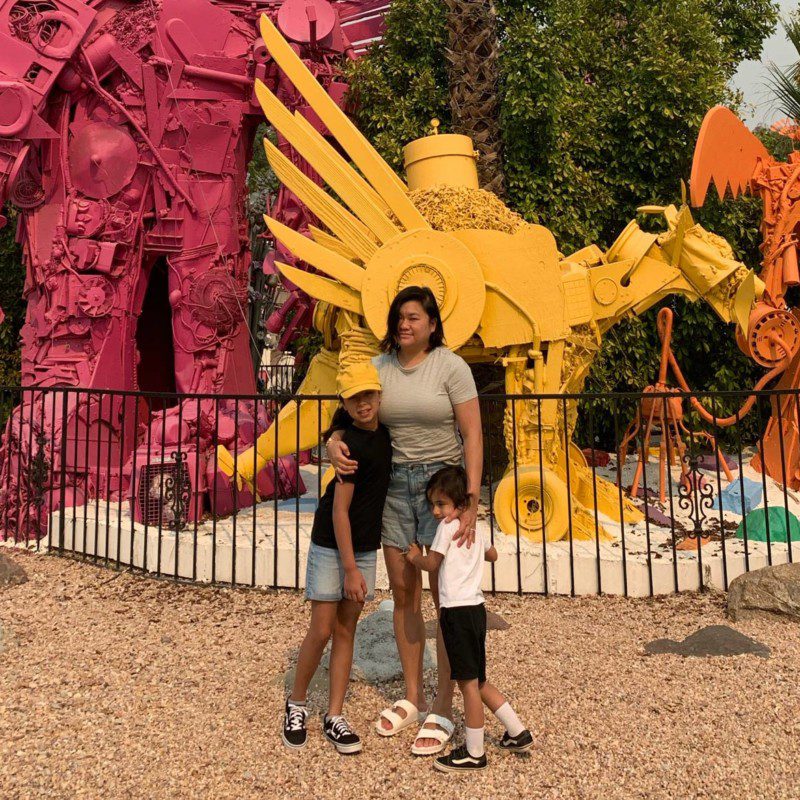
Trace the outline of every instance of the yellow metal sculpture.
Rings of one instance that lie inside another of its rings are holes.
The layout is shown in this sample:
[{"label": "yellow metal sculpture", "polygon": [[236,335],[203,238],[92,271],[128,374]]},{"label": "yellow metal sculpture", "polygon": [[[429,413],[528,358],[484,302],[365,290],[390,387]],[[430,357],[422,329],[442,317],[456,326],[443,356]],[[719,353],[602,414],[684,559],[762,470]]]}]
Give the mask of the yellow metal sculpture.
[{"label": "yellow metal sculpture", "polygon": [[[579,449],[570,443],[577,416],[576,404],[558,397],[581,389],[604,332],[625,316],[640,314],[667,295],[676,293],[708,302],[725,322],[737,321],[744,329],[753,303],[764,287],[734,256],[727,242],[694,224],[687,207],[646,207],[639,211],[664,215],[666,230],[660,234],[645,233],[632,221],[606,253],[592,245],[563,258],[551,233],[543,226],[528,224],[493,195],[478,189],[473,148],[466,136],[433,135],[409,144],[405,152],[411,185],[406,186],[329,97],[267,18],[262,16],[262,37],[274,60],[329,129],[352,165],[300,116],[289,112],[263,83],[255,88],[267,118],[316,170],[339,199],[335,199],[301,173],[268,140],[264,142],[270,164],[282,182],[307,204],[329,230],[312,229],[310,239],[267,217],[265,222],[279,241],[322,274],[312,274],[284,265],[278,266],[289,279],[319,301],[314,322],[326,341],[298,392],[302,395],[334,395],[337,369],[353,360],[377,355],[391,300],[406,285],[430,286],[440,306],[448,346],[471,363],[500,362],[505,368],[506,393],[525,396],[505,411],[504,435],[512,467],[497,486],[493,510],[504,532],[520,532],[535,541],[564,539],[570,529],[575,538],[595,537],[594,503],[610,519],[640,520],[642,514],[613,485],[594,477]],[[252,450],[237,456],[238,478],[251,484],[254,474],[276,456],[315,447],[336,406],[291,401]],[[227,474],[234,475],[233,456],[221,447],[218,461]],[[536,400],[536,394],[552,395],[554,399]]]}]

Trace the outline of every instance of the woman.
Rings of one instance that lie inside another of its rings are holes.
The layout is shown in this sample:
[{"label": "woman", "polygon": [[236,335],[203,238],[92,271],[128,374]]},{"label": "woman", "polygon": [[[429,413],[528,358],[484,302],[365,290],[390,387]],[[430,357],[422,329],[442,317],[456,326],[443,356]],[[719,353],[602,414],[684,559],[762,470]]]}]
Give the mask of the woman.
[{"label": "woman", "polygon": [[[406,687],[405,698],[382,712],[376,726],[378,733],[389,737],[424,719],[411,751],[418,755],[432,755],[442,751],[453,734],[452,711],[453,685],[441,635],[437,628],[438,689],[430,714],[425,713],[427,707],[423,683],[423,663],[425,628],[421,610],[422,572],[407,562],[404,555],[413,541],[429,549],[438,524],[428,505],[425,489],[429,477],[446,465],[464,463],[468,476],[469,506],[462,515],[456,537],[461,545],[470,545],[475,529],[483,456],[479,403],[474,380],[465,361],[444,347],[444,331],[438,307],[430,289],[413,286],[403,289],[394,299],[389,310],[386,335],[380,346],[384,353],[374,359],[384,390],[379,420],[390,429],[393,451],[393,472],[383,516],[382,545],[394,603],[394,630]],[[358,466],[336,434],[328,443],[328,455],[339,476],[353,473]],[[431,593],[438,612],[438,574],[430,574]]]}]

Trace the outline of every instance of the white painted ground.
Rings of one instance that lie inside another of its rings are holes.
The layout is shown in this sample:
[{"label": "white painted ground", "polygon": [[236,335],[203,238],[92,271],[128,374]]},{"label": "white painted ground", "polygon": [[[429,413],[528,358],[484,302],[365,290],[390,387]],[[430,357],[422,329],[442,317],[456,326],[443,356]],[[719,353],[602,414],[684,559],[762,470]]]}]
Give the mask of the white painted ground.
[{"label": "white painted ground", "polygon": [[[127,504],[101,502],[66,511],[62,542],[58,512],[52,516],[52,544],[73,552],[115,561],[157,573],[205,582],[212,581],[262,587],[304,587],[306,558],[317,493],[317,467],[311,466],[301,469],[309,493],[302,497],[278,502],[277,520],[273,502],[260,503],[255,510],[248,508],[233,518],[206,521],[177,535],[132,522]],[[618,538],[609,544],[581,541],[538,544],[490,529],[485,507],[478,525],[493,537],[500,554],[497,564],[485,567],[484,586],[485,590],[539,592],[562,594],[592,594],[597,592],[643,596],[698,589],[701,584],[721,589],[739,574],[768,564],[767,546],[749,541],[747,559],[743,542],[727,532],[725,542],[711,542],[702,548],[702,571],[696,551],[673,552],[670,529],[642,522],[623,530],[619,524],[601,516],[601,523]],[[800,502],[794,492],[785,496],[781,487],[768,480],[768,502],[800,516]],[[772,543],[772,564],[788,561],[787,544]],[[389,588],[383,561],[379,557],[378,588]],[[687,513],[678,508],[676,497],[673,504],[675,518],[690,526]],[[655,466],[648,477],[648,487],[657,488]],[[759,482],[762,477],[746,466],[745,475]],[[800,558],[800,541],[793,543],[793,560]],[[724,518],[737,523],[741,516],[725,511]],[[628,480],[634,467],[631,460],[622,472]],[[49,536],[42,544],[46,548],[52,545]],[[716,488],[716,475],[709,473],[710,479]],[[718,509],[708,513],[719,519]],[[573,556],[573,567],[570,571],[570,549]],[[672,484],[677,487],[677,471]]]}]

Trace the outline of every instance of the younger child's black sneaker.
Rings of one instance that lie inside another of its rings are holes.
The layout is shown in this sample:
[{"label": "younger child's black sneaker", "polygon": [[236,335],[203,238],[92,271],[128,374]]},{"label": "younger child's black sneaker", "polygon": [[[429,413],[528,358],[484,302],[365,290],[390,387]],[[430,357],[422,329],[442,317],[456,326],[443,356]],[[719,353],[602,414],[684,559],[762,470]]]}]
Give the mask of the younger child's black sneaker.
[{"label": "younger child's black sneaker", "polygon": [[292,705],[287,699],[282,734],[282,740],[285,745],[292,749],[300,749],[306,746],[307,738],[307,724],[308,712],[305,706]]},{"label": "younger child's black sneaker", "polygon": [[362,751],[362,744],[360,738],[351,728],[344,716],[340,715],[329,717],[326,713],[323,723],[323,732],[326,739],[331,742],[340,754],[354,754]]},{"label": "younger child's black sneaker", "polygon": [[479,757],[470,756],[465,744],[455,749],[445,756],[437,758],[434,763],[434,768],[443,772],[467,772],[481,770],[487,768],[487,759],[485,753]]},{"label": "younger child's black sneaker", "polygon": [[506,730],[499,745],[501,749],[509,752],[520,753],[530,750],[533,745],[533,740],[532,735],[529,730],[525,729],[515,737],[511,737]]}]

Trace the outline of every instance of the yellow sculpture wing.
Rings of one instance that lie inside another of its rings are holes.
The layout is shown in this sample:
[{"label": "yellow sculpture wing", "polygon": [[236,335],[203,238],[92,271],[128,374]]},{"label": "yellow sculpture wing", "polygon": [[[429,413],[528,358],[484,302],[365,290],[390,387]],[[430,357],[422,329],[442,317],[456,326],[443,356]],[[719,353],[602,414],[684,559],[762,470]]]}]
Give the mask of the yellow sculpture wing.
[{"label": "yellow sculpture wing", "polygon": [[305,159],[328,185],[366,226],[379,242],[388,241],[402,231],[388,218],[384,210],[388,210],[386,203],[358,173],[350,167],[347,163],[323,137],[316,134],[312,126],[298,114],[292,115],[266,86],[259,82],[256,87],[256,93],[264,113],[272,124]]},{"label": "yellow sculpture wing", "polygon": [[[406,230],[430,227],[425,219],[408,197],[406,186],[326,92],[267,16],[263,14],[260,23],[262,37],[267,48],[279,67],[299,92],[308,102],[362,174]],[[265,108],[262,98],[267,98],[268,89],[262,82],[256,81],[257,95],[268,117],[276,110],[269,102]],[[286,134],[281,125],[287,123],[284,118],[280,123],[272,122],[283,135],[297,135],[297,130]]]},{"label": "yellow sculpture wing", "polygon": [[362,315],[363,309],[359,293],[339,283],[288,265],[281,262],[276,262],[276,266],[285,277],[309,295],[323,301],[328,302],[341,308]]},{"label": "yellow sculpture wing", "polygon": [[[331,194],[312,180],[269,140],[264,141],[267,158],[279,179],[323,222],[327,230],[312,227],[310,239],[266,217],[271,233],[297,257],[323,273],[315,276],[280,264],[282,274],[313,297],[364,317],[372,333],[379,338],[385,333],[387,313],[392,297],[405,286],[420,285],[431,288],[439,305],[448,346],[456,350],[477,331],[486,301],[486,284],[476,256],[452,234],[434,230],[408,196],[407,187],[327,93],[265,15],[261,18],[261,31],[266,46],[278,66],[327,128],[339,147],[335,147],[300,114],[290,112],[263,83],[256,82],[256,94],[266,116],[282,137],[306,160],[330,189]],[[522,329],[530,332],[530,325],[523,323]]]}]

